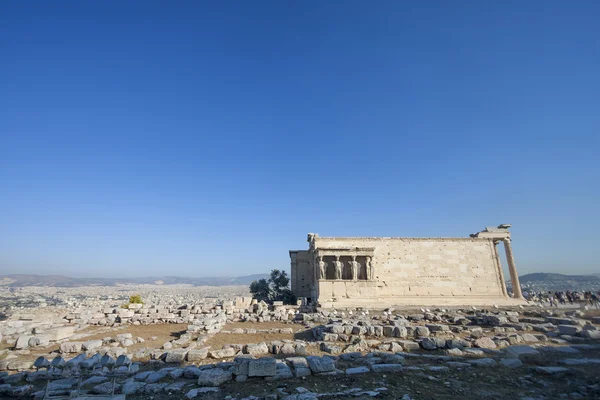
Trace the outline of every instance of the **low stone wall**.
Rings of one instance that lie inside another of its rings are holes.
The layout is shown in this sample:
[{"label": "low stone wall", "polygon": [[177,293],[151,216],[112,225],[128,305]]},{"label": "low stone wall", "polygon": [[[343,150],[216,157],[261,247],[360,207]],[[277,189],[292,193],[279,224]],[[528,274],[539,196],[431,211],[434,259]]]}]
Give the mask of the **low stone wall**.
[{"label": "low stone wall", "polygon": [[[81,378],[81,387],[84,392],[96,394],[110,394],[114,387],[117,393],[128,395],[154,395],[160,393],[185,393],[185,398],[194,398],[207,393],[219,392],[221,386],[230,382],[245,382],[249,380],[277,381],[296,378],[305,379],[312,376],[344,375],[349,376],[372,373],[379,374],[409,373],[416,372],[421,377],[428,376],[430,380],[438,381],[432,375],[459,371],[472,368],[491,368],[496,371],[522,368],[524,373],[543,376],[573,374],[573,367],[600,365],[600,358],[581,357],[586,352],[600,352],[600,345],[575,344],[561,347],[547,346],[510,346],[501,351],[488,349],[482,349],[458,355],[447,355],[383,351],[376,351],[365,354],[358,352],[345,353],[338,356],[297,356],[281,358],[254,356],[250,354],[237,356],[231,361],[199,366],[191,365],[180,365],[182,357],[167,357],[168,364],[161,368],[146,369],[152,364],[136,363],[120,360],[121,366],[115,366],[115,360],[102,358],[99,353],[87,358],[83,354],[70,360],[55,359],[51,362],[44,360],[37,365],[46,365],[44,370],[12,374],[0,373],[0,395],[18,397],[27,396],[44,397],[43,385],[48,380],[52,381],[48,387],[50,395],[69,393],[78,386]],[[383,387],[370,392],[354,388],[347,391],[331,394],[331,396],[377,396],[388,389]],[[317,399],[318,395],[303,397],[283,391],[274,396],[288,400]],[[309,390],[301,388],[298,393],[309,394]]]}]

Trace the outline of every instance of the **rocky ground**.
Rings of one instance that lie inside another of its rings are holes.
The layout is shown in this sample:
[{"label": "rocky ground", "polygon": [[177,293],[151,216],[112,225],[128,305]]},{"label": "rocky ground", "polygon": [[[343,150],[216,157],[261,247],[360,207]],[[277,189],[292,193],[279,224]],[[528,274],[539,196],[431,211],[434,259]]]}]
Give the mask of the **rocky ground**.
[{"label": "rocky ground", "polygon": [[134,306],[130,309],[114,308],[68,310],[56,313],[51,322],[12,318],[0,323],[4,338],[0,354],[0,386],[0,396],[39,397],[48,379],[53,393],[68,393],[80,386],[83,392],[102,394],[112,391],[114,379],[116,393],[124,393],[130,398],[287,398],[291,399],[336,398],[443,399],[469,396],[475,398],[600,398],[600,337],[598,312],[589,310],[554,310],[532,307],[509,310],[492,309],[408,309],[379,312],[364,310],[333,310],[314,312],[277,304],[271,307],[242,297],[209,305],[178,304]]}]

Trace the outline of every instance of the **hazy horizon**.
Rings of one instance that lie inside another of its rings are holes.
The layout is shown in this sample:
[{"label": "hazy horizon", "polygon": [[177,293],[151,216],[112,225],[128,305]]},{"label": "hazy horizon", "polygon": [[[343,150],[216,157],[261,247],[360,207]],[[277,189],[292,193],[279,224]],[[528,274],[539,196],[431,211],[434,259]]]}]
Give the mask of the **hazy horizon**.
[{"label": "hazy horizon", "polygon": [[[261,273],[233,276],[228,275],[218,276],[202,276],[180,275],[147,276],[140,275],[134,276],[107,276],[103,277],[99,276],[81,276],[73,275],[55,274],[47,273],[49,274],[7,273],[0,273],[0,276],[20,275],[43,276],[65,276],[69,278],[80,279],[148,279],[170,278],[181,278],[204,279],[220,279],[235,278],[251,276],[269,276],[270,271]],[[520,276],[536,273],[555,273],[563,275],[599,276],[600,276],[600,273],[579,274],[575,273],[559,272],[536,271],[523,274],[520,273]],[[505,275],[505,281],[510,282],[510,277],[505,269],[504,273]],[[289,269],[285,271],[289,274]]]},{"label": "hazy horizon", "polygon": [[163,276],[237,276],[266,273],[275,268],[289,270],[289,250],[306,250],[309,231],[327,236],[464,237],[485,227],[510,222],[517,270],[521,275],[533,272],[600,273],[595,230],[600,224],[600,167],[597,159],[600,147],[600,41],[600,2],[531,1],[526,3],[462,2],[405,3],[401,2],[300,2],[168,3],[104,1],[62,4],[5,2],[0,5],[3,60],[0,73],[5,78],[0,93],[0,274],[20,273],[59,274],[76,277]]}]

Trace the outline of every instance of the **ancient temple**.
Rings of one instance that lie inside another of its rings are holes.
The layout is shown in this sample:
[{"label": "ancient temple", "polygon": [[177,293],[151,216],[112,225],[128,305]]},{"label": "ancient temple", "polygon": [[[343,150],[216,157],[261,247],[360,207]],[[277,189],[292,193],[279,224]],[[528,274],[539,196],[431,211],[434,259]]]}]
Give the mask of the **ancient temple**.
[{"label": "ancient temple", "polygon": [[[325,308],[334,307],[343,308],[356,307],[383,308],[398,305],[450,306],[455,305],[515,305],[524,303],[515,266],[508,223],[495,228],[487,227],[482,231],[463,238],[396,238],[374,237],[322,237],[317,234],[308,234],[309,250],[290,251],[291,265],[291,284],[293,293],[308,303]],[[512,297],[508,294],[498,251],[500,242],[504,247],[514,293]]]}]

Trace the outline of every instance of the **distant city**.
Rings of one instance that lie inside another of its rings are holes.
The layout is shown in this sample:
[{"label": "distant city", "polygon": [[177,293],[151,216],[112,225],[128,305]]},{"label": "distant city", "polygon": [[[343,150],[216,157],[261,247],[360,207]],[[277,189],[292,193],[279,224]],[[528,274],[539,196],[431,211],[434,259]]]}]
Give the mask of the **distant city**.
[{"label": "distant city", "polygon": [[[578,292],[591,291],[596,292],[600,291],[600,274],[592,275],[567,275],[555,273],[531,273],[519,277],[521,286],[523,291],[543,292],[546,291],[573,291]],[[509,279],[506,286],[511,290],[511,284]]]}]

